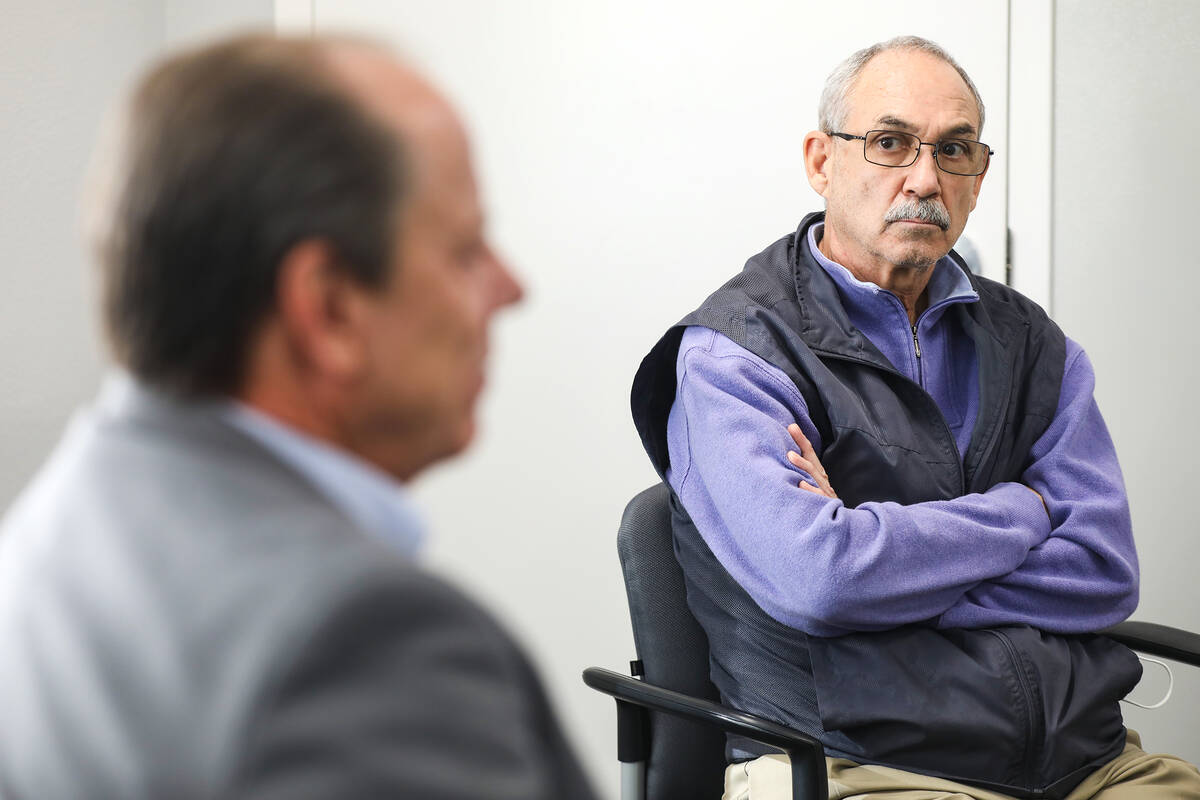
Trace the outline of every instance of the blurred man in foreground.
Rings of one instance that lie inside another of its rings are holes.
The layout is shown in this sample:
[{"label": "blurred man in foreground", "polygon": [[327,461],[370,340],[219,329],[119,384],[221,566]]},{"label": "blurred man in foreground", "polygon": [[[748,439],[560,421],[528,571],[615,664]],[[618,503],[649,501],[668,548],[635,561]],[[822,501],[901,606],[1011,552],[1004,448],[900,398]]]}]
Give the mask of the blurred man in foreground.
[{"label": "blurred man in foreground", "polygon": [[171,56],[145,75],[131,98],[98,231],[107,330],[120,372],[109,379],[95,405],[77,416],[49,461],[7,514],[0,539],[0,796],[20,798],[278,797],[569,798],[592,796],[523,654],[483,609],[412,563],[422,533],[400,485],[472,441],[493,313],[519,299],[522,290],[487,242],[464,131],[436,90],[376,45],[346,40],[294,40],[250,36]]}]

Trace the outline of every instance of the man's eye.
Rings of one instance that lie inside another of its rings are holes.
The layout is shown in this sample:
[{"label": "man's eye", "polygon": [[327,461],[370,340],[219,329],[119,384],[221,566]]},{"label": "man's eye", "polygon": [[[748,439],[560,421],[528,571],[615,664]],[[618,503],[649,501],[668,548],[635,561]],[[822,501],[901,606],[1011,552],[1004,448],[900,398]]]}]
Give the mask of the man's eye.
[{"label": "man's eye", "polygon": [[963,158],[967,153],[967,148],[963,143],[950,141],[952,142],[944,142],[939,145],[939,151],[940,155],[951,158]]},{"label": "man's eye", "polygon": [[892,151],[898,149],[902,146],[902,142],[898,137],[890,136],[883,136],[876,140],[876,147],[885,151]]},{"label": "man's eye", "polygon": [[458,265],[465,270],[469,270],[473,269],[479,265],[487,255],[487,245],[481,241],[477,240],[473,240],[458,247],[455,252],[455,258]]}]

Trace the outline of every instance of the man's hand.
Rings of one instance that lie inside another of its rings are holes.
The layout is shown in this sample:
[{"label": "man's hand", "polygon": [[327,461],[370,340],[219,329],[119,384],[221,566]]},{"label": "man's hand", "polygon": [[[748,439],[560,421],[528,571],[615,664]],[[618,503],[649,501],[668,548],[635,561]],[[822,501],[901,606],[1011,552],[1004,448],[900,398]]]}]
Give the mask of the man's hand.
[{"label": "man's hand", "polygon": [[1050,516],[1050,512],[1048,506],[1045,501],[1045,499],[1040,492],[1027,485],[1025,486],[1036,495],[1038,496],[1039,500],[1041,500],[1043,507],[1046,512],[1048,517]]},{"label": "man's hand", "polygon": [[819,460],[812,445],[802,432],[798,424],[793,423],[788,426],[788,430],[800,452],[788,451],[787,456],[790,463],[808,473],[816,483],[816,485],[803,480],[798,483],[799,488],[820,495],[836,499],[837,495],[830,484],[829,477]]}]

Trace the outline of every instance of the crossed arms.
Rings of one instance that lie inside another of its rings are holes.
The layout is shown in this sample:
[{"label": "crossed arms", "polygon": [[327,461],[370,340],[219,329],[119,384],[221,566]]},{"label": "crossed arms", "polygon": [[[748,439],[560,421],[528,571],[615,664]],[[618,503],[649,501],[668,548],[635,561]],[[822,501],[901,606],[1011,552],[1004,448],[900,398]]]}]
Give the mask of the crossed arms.
[{"label": "crossed arms", "polygon": [[[814,635],[827,636],[920,623],[969,628],[1025,624],[1056,633],[1093,632],[1127,617],[1137,603],[1137,568],[1127,501],[1113,446],[1093,397],[1094,375],[1084,352],[1069,339],[1062,393],[1055,418],[1030,452],[1030,464],[1018,483],[1001,483],[983,493],[904,506],[893,502],[869,502],[852,509],[834,497],[838,475],[826,476],[819,462],[820,439],[798,390],[783,373],[715,333],[710,337],[685,337],[679,361],[677,398],[667,427],[672,468],[667,476],[715,556],[766,612],[781,622]],[[787,428],[794,422],[813,449],[805,451]],[[702,339],[716,346],[693,346]]]}]

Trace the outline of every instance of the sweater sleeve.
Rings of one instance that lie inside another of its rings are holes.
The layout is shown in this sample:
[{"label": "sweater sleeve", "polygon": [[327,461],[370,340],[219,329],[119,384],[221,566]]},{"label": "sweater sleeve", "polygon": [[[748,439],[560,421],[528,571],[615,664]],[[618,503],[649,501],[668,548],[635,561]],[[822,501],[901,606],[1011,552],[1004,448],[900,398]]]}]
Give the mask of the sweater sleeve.
[{"label": "sweater sleeve", "polygon": [[783,373],[714,331],[695,327],[685,332],[677,361],[677,396],[667,424],[671,466],[667,476],[713,554],[764,611],[779,621],[813,635],[830,636],[858,630],[882,630],[939,617],[980,583],[1012,573],[1049,534],[1050,524],[1037,496],[1019,483],[1000,484],[985,493],[907,506],[875,501],[854,508],[800,489],[797,482],[807,477],[788,462],[785,454],[793,445],[785,426],[797,421],[820,453],[822,447],[801,395]]},{"label": "sweater sleeve", "polygon": [[941,627],[986,627],[1010,624],[1027,624],[1049,632],[1074,633],[1096,631],[1127,618],[1138,602],[1138,567],[1127,497],[1114,446],[1093,395],[1095,379],[1091,363],[1079,344],[1067,339],[1067,361],[1059,403],[1053,422],[1031,450],[1031,462],[1021,480],[1043,495],[1053,529],[1047,540],[1031,549],[1024,561],[1012,573],[985,581],[971,589],[940,618]]}]

